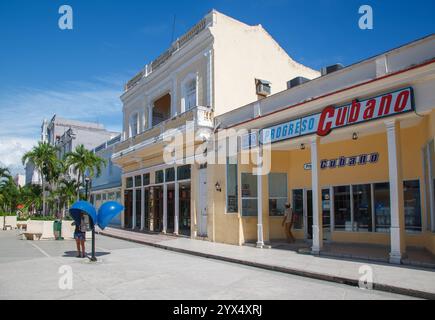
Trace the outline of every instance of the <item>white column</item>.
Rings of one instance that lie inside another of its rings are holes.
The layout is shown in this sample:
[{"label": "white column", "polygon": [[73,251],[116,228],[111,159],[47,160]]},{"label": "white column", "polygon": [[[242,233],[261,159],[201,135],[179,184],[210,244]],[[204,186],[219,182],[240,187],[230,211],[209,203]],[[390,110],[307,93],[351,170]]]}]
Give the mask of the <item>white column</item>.
[{"label": "white column", "polygon": [[163,203],[163,233],[166,233],[167,231],[167,187],[166,182],[163,186],[163,198],[164,196]]},{"label": "white column", "polygon": [[141,190],[141,225],[140,229],[142,232],[145,228],[145,202],[144,187],[142,187]]},{"label": "white column", "polygon": [[136,225],[136,189],[133,189],[133,198],[132,196],[133,201],[133,205],[132,208],[133,206],[132,215],[132,229],[135,229]]},{"label": "white column", "polygon": [[311,143],[311,156],[312,172],[311,170],[312,178],[312,190],[313,212],[313,237],[312,254],[319,254],[323,246],[322,214],[321,197],[321,190],[319,180],[319,170],[320,172],[318,153],[318,145],[319,139],[317,136],[312,138]]},{"label": "white column", "polygon": [[175,195],[174,218],[174,234],[178,235],[179,233],[179,185],[178,181],[177,168],[175,168]]},{"label": "white column", "polygon": [[207,106],[212,107],[214,103],[213,98],[213,85],[214,87],[213,81],[214,77],[213,76],[213,50],[210,50],[205,54],[208,59],[207,60],[207,90],[206,88],[207,94]]},{"label": "white column", "polygon": [[403,191],[403,184],[401,164],[400,143],[400,124],[394,120],[390,120],[385,122],[387,130],[388,156],[389,164],[390,203],[391,224],[390,231],[391,250],[390,255],[390,263],[400,264],[405,253],[404,230],[404,214]]},{"label": "white column", "polygon": [[264,244],[263,231],[263,203],[262,199],[263,193],[262,174],[262,147],[260,146],[258,147],[257,160],[257,164],[258,168],[257,175],[257,217],[258,220],[257,225],[257,247],[259,248],[263,248]]}]

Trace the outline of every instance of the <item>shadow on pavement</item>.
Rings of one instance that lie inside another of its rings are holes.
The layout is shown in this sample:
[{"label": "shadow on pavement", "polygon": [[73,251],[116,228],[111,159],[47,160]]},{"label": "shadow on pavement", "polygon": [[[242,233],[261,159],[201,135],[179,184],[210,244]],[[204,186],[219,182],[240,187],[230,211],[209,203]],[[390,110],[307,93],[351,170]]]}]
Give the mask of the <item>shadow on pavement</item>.
[{"label": "shadow on pavement", "polygon": [[[77,251],[66,251],[62,257],[71,258],[76,258],[77,256]],[[95,255],[97,257],[105,256],[110,254],[110,252],[96,252]],[[90,254],[90,252],[87,252],[88,257]]]}]

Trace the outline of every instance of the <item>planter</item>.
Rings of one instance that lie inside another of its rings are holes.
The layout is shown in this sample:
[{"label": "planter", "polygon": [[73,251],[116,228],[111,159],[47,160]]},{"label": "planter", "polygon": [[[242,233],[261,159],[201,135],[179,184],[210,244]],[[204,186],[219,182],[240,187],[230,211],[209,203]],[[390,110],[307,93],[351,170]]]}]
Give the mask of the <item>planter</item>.
[{"label": "planter", "polygon": [[16,229],[17,227],[17,216],[0,216],[0,230],[4,230],[2,229],[6,226],[5,225],[9,228]]},{"label": "planter", "polygon": [[6,226],[11,226],[13,230],[17,228],[17,216],[6,216]]},{"label": "planter", "polygon": [[74,236],[75,226],[72,226],[73,221],[62,220],[62,224],[61,235],[64,240],[70,240],[74,239]]},{"label": "planter", "polygon": [[47,221],[29,220],[27,223],[27,230],[22,234],[32,234],[37,235],[36,239],[45,240],[55,240],[53,227],[54,225],[54,221]]},{"label": "planter", "polygon": [[54,221],[43,221],[43,232],[41,238],[41,240],[53,240],[55,239],[54,230]]}]

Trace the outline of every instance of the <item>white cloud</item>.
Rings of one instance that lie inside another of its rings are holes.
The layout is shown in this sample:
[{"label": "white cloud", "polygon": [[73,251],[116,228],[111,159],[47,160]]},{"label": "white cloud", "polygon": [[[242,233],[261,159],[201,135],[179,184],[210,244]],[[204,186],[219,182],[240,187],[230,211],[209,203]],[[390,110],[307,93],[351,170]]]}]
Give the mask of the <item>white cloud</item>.
[{"label": "white cloud", "polygon": [[122,107],[120,99],[125,78],[110,76],[97,78],[92,82],[68,82],[49,88],[17,88],[0,95],[0,162],[9,167],[14,168],[21,167],[21,156],[34,145],[40,137],[41,126],[43,119],[49,119],[55,114],[64,118],[87,121],[99,121],[111,129],[120,130],[122,121]]}]

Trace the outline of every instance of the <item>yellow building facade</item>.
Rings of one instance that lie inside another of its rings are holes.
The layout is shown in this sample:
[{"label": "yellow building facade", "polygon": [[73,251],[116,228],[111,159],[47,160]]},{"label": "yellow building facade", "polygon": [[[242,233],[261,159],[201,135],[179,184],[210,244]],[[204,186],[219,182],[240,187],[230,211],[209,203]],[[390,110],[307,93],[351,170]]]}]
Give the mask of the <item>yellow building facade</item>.
[{"label": "yellow building facade", "polygon": [[[209,177],[223,187],[221,192],[215,192],[209,204],[212,209],[208,231],[213,241],[242,245],[249,242],[256,242],[259,247],[276,240],[286,239],[282,224],[285,202],[291,202],[295,216],[294,236],[312,242],[312,253],[320,253],[324,242],[376,244],[390,246],[390,261],[397,264],[405,257],[407,247],[421,247],[435,254],[434,171],[435,97],[433,90],[435,84],[434,37],[430,36],[384,54],[328,74],[216,118],[223,130],[249,130],[254,137],[254,143],[243,146],[243,136],[239,141],[239,150],[236,164],[216,165],[209,166]],[[252,174],[259,165],[242,161],[243,153],[250,153],[252,160],[258,157],[258,149],[263,155],[263,174]],[[312,119],[313,129],[303,128]],[[374,109],[369,113],[371,104]]]}]

